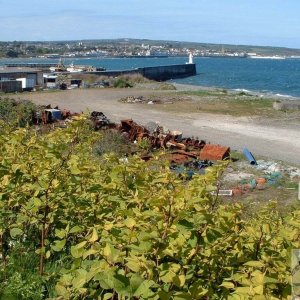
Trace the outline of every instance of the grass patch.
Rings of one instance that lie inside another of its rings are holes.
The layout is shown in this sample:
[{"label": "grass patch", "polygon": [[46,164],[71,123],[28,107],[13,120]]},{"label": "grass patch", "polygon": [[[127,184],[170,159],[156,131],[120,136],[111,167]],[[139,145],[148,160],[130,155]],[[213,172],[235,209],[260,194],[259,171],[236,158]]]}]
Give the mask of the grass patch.
[{"label": "grass patch", "polygon": [[225,90],[197,90],[193,91],[185,91],[179,92],[184,95],[195,96],[218,96],[227,95],[227,91]]},{"label": "grass patch", "polygon": [[246,160],[244,154],[241,152],[235,150],[231,151],[230,156],[230,157],[233,162],[238,161]]},{"label": "grass patch", "polygon": [[159,90],[176,90],[176,88],[173,84],[167,83],[164,83],[160,84],[154,89]]},{"label": "grass patch", "polygon": [[274,99],[268,98],[259,98],[261,97],[245,94],[236,94],[222,91],[222,90],[200,90],[196,91],[172,92],[172,96],[177,98],[179,100],[168,106],[162,106],[158,109],[175,112],[186,113],[198,113],[203,112],[207,113],[220,114],[235,116],[256,116],[270,118],[268,117],[279,118],[288,118],[297,114],[300,116],[300,112],[288,112],[276,111],[273,107]]}]

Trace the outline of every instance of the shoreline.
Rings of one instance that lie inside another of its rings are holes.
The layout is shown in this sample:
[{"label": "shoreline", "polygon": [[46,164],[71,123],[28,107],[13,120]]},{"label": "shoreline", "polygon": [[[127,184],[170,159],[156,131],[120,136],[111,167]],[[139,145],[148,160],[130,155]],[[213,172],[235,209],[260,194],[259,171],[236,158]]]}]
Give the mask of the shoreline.
[{"label": "shoreline", "polygon": [[[280,72],[274,74],[274,79],[271,80],[271,85],[266,81],[267,86],[254,84],[254,86],[250,85],[250,88],[245,87],[245,80],[244,76],[242,81],[238,80],[240,76],[237,70],[235,74],[237,82],[235,82],[237,87],[232,88],[230,87],[226,87],[226,83],[231,86],[232,83],[223,78],[215,82],[219,86],[206,86],[196,85],[201,82],[194,82],[191,78],[192,84],[187,81],[184,81],[188,83],[181,83],[179,79],[165,81],[174,84],[195,86],[199,89],[203,89],[207,90],[211,89],[216,90],[225,90],[234,93],[245,93],[264,98],[275,98],[278,100],[291,100],[300,101],[300,91],[298,87],[298,81],[292,80],[291,84],[289,89],[287,78],[285,83],[276,83],[276,76],[282,73]],[[156,66],[156,64],[148,65],[145,61],[142,65],[138,64],[136,65],[131,62],[127,63],[132,67],[126,66],[125,67],[127,58],[124,58],[125,64],[120,68],[116,68],[116,63],[108,63],[104,66],[109,71],[123,70],[123,66],[126,69],[131,69],[146,67]],[[35,62],[40,63],[44,61],[56,61],[59,59],[53,59],[39,58],[33,57],[35,58],[17,58],[13,59],[5,58],[0,58],[0,66],[6,62],[13,61],[28,62]],[[97,67],[103,67],[101,63],[102,57],[101,59],[92,57],[84,58],[66,58],[68,63],[74,61],[79,65],[81,60],[91,60],[93,65]],[[200,62],[196,62],[196,64],[199,69],[197,75],[203,74],[200,72],[208,72],[209,68],[203,69]],[[177,64],[176,60],[171,62],[165,61],[164,65],[169,65]],[[263,82],[264,79],[260,77],[253,78],[258,81]],[[105,57],[105,60],[114,60],[110,57]],[[255,68],[256,73],[260,71],[255,66]],[[295,90],[293,89],[293,85],[297,85]],[[169,57],[172,58],[184,58],[182,57]],[[214,81],[206,82],[206,84],[209,84]],[[293,79],[297,74],[295,72],[295,76],[293,74]],[[285,71],[290,71],[288,70],[286,66]],[[213,68],[212,75],[215,71]],[[246,60],[254,60],[250,59],[246,58]],[[238,66],[241,68],[244,66]],[[296,72],[299,69],[295,69]]]},{"label": "shoreline", "polygon": [[277,93],[276,94],[271,92],[263,92],[253,91],[241,88],[233,89],[218,87],[213,86],[213,87],[197,85],[179,83],[172,81],[166,81],[169,83],[174,85],[178,91],[195,91],[199,90],[208,91],[225,91],[228,93],[234,94],[235,95],[240,93],[244,93],[250,96],[253,96],[258,97],[263,99],[278,100],[300,101],[300,95],[299,97],[288,95],[281,94]]}]

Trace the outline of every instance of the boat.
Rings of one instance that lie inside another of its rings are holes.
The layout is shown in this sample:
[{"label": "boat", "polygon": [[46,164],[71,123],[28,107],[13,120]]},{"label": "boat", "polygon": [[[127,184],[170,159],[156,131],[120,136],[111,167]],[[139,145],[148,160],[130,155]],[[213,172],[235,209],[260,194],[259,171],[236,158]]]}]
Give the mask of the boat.
[{"label": "boat", "polygon": [[52,66],[48,69],[52,72],[65,72],[66,70],[66,68],[61,58],[60,57],[58,64],[54,66]]},{"label": "boat", "polygon": [[77,73],[85,71],[84,70],[78,66],[76,66],[72,63],[74,62],[72,62],[69,67],[66,68],[67,72],[73,73]]}]

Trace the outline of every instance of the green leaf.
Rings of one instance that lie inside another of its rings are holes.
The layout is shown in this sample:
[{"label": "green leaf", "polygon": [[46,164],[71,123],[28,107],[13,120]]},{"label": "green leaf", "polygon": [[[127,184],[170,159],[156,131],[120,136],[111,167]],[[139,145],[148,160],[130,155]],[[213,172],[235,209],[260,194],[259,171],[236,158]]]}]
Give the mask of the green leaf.
[{"label": "green leaf", "polygon": [[264,286],[263,285],[260,285],[256,286],[252,289],[254,290],[256,294],[261,295],[263,295],[264,291]]},{"label": "green leaf", "polygon": [[113,299],[113,294],[111,293],[105,293],[103,297],[103,300],[108,300]]},{"label": "green leaf", "polygon": [[76,271],[76,275],[74,279],[72,281],[72,285],[77,289],[81,288],[82,287],[83,287],[86,282],[86,279],[87,271],[83,269],[80,269]]},{"label": "green leaf", "polygon": [[264,265],[262,262],[258,261],[249,261],[244,264],[246,266],[261,268],[265,266]]},{"label": "green leaf", "polygon": [[82,173],[82,171],[76,166],[71,166],[70,168],[71,174],[76,175],[78,175]]},{"label": "green leaf", "polygon": [[56,236],[61,239],[65,238],[66,234],[66,231],[64,229],[58,230],[60,229],[56,229],[55,232],[55,236]]},{"label": "green leaf", "polygon": [[42,205],[42,201],[38,198],[34,198],[33,201],[35,207],[40,207]]},{"label": "green leaf", "polygon": [[134,258],[127,258],[127,261],[126,266],[130,269],[135,272],[139,272],[141,267],[139,262],[137,258],[133,259]]},{"label": "green leaf", "polygon": [[76,249],[80,249],[84,247],[87,243],[87,241],[84,241],[74,246]]},{"label": "green leaf", "polygon": [[83,253],[86,251],[82,248],[79,248],[79,249],[75,246],[71,246],[71,255],[75,258],[79,258],[83,256]]},{"label": "green leaf", "polygon": [[173,299],[176,300],[183,300],[187,299],[190,300],[192,299],[190,294],[189,293],[185,293],[177,292],[179,293],[175,293]]},{"label": "green leaf", "polygon": [[125,226],[131,229],[136,225],[136,221],[135,220],[131,218],[128,218],[125,220],[124,221]]},{"label": "green leaf", "polygon": [[172,292],[160,291],[158,292],[159,298],[159,299],[164,300],[170,300],[172,296]]},{"label": "green leaf", "polygon": [[59,284],[58,284],[55,286],[55,290],[58,295],[61,296],[65,299],[69,299],[69,295],[68,291],[63,285]]},{"label": "green leaf", "polygon": [[237,287],[235,290],[234,294],[242,295],[246,295],[250,296],[251,295],[250,291],[250,287]]},{"label": "green leaf", "polygon": [[76,225],[77,226],[72,227],[69,232],[70,234],[75,233],[82,232],[83,230],[84,229],[80,226]]},{"label": "green leaf", "polygon": [[232,289],[236,286],[231,282],[224,282],[219,286],[224,287],[228,289]]},{"label": "green leaf", "polygon": [[181,274],[183,275],[176,276],[173,278],[173,282],[178,288],[179,286],[179,288],[184,286],[185,282],[185,275]]},{"label": "green leaf", "polygon": [[114,287],[118,294],[119,293],[120,295],[127,296],[127,298],[130,294],[130,283],[128,278],[123,275],[117,274],[116,273],[113,277]]},{"label": "green leaf", "polygon": [[98,253],[99,251],[94,249],[90,249],[86,251],[85,251],[82,256],[83,259],[86,259],[86,257],[89,257],[87,256],[92,255]]},{"label": "green leaf", "polygon": [[45,255],[45,258],[48,259],[50,258],[51,254],[52,253],[48,250]]},{"label": "green leaf", "polygon": [[90,239],[89,237],[89,242],[92,243],[93,243],[98,240],[99,237],[98,236],[97,230],[94,228],[93,229]]},{"label": "green leaf", "polygon": [[106,289],[113,289],[114,287],[114,274],[115,274],[114,270],[111,270],[111,269],[104,272],[99,273],[95,276],[95,280],[99,281],[101,288]]},{"label": "green leaf", "polygon": [[110,245],[106,244],[106,245],[103,250],[103,254],[106,258],[107,257],[111,256],[112,253]]},{"label": "green leaf", "polygon": [[10,231],[10,236],[13,238],[15,238],[23,234],[23,230],[19,228],[12,228]]},{"label": "green leaf", "polygon": [[56,240],[54,243],[56,244],[52,245],[51,244],[51,248],[55,251],[57,251],[57,252],[62,250],[64,247],[66,243],[66,239],[62,239],[64,240]]}]

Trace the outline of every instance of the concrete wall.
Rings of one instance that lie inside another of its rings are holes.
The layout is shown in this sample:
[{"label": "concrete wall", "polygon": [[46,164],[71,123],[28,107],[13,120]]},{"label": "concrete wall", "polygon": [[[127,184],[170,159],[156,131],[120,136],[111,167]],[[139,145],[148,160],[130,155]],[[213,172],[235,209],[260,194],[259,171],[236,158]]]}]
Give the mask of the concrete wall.
[{"label": "concrete wall", "polygon": [[[138,70],[140,69],[135,69],[131,70],[125,70],[107,71],[98,71],[84,72],[84,74],[92,74],[101,76],[105,76],[116,77],[122,75],[136,74],[140,74],[142,73]],[[69,72],[68,74],[70,74]]]},{"label": "concrete wall", "polygon": [[147,67],[139,69],[140,71],[141,69],[141,74],[145,77],[149,79],[159,81],[163,81],[171,79],[180,78],[196,75],[196,68],[195,64],[182,64],[180,65],[159,66],[157,67]]},{"label": "concrete wall", "polygon": [[112,71],[85,72],[85,73],[99,75],[116,77],[116,76],[132,74],[140,74],[149,79],[159,81],[163,81],[171,79],[187,77],[191,76],[196,75],[196,64],[182,64],[180,65],[172,65],[164,66],[148,67],[140,68],[132,70]]}]

